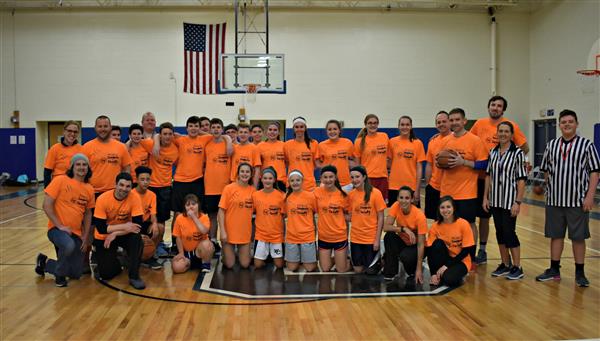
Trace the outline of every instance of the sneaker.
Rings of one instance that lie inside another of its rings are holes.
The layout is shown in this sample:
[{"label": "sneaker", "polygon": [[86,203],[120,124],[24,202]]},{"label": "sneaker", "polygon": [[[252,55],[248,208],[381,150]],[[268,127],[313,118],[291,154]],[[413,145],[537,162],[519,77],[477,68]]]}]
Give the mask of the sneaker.
[{"label": "sneaker", "polygon": [[201,272],[206,273],[212,272],[211,271],[211,263],[202,263],[201,268]]},{"label": "sneaker", "polygon": [[577,274],[576,272],[576,279],[575,279],[577,286],[582,287],[589,287],[590,284],[584,273],[581,273]]},{"label": "sneaker", "polygon": [[507,277],[508,280],[518,280],[524,277],[524,274],[522,268],[520,267],[513,266],[510,270],[510,272]]},{"label": "sneaker", "polygon": [[539,281],[543,282],[551,280],[559,280],[561,279],[560,275],[560,271],[558,271],[552,268],[548,268],[541,274],[536,277],[536,281]]},{"label": "sneaker", "polygon": [[372,264],[366,269],[365,273],[368,275],[377,275],[380,273],[381,269],[381,260],[378,260]]},{"label": "sneaker", "polygon": [[212,241],[214,248],[215,252],[214,250],[213,258],[219,258],[219,257],[221,254],[221,248],[218,242],[216,241]]},{"label": "sneaker", "polygon": [[67,287],[68,283],[66,277],[62,276],[59,276],[55,278],[55,283],[56,287]]},{"label": "sneaker", "polygon": [[480,249],[477,254],[477,255],[474,260],[477,265],[487,264],[487,252],[483,250]]},{"label": "sneaker", "polygon": [[145,267],[150,268],[154,270],[160,270],[163,266],[162,264],[158,262],[155,258],[151,258],[149,259],[141,262],[141,265]]},{"label": "sneaker", "polygon": [[45,276],[45,268],[47,260],[48,257],[45,255],[41,253],[39,253],[37,257],[36,262],[35,272],[40,276]]},{"label": "sneaker", "polygon": [[504,263],[501,263],[496,269],[496,270],[491,273],[491,276],[494,277],[501,277],[507,275],[511,272],[511,268],[507,267]]},{"label": "sneaker", "polygon": [[141,278],[133,279],[130,278],[129,280],[129,284],[133,287],[138,290],[142,290],[145,289],[145,284],[143,280]]}]

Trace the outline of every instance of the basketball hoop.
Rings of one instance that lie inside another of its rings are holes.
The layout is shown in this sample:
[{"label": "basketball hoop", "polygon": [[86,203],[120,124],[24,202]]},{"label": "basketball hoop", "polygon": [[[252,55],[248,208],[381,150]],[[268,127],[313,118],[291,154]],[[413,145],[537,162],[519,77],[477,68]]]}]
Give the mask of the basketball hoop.
[{"label": "basketball hoop", "polygon": [[595,69],[586,69],[578,70],[577,73],[579,75],[581,87],[582,94],[589,95],[596,94],[598,90],[598,79],[600,76],[600,55],[595,55]]},{"label": "basketball hoop", "polygon": [[251,103],[255,103],[256,101],[256,95],[258,91],[260,88],[260,84],[256,84],[252,83],[250,84],[244,84],[244,86],[246,93],[246,102]]}]

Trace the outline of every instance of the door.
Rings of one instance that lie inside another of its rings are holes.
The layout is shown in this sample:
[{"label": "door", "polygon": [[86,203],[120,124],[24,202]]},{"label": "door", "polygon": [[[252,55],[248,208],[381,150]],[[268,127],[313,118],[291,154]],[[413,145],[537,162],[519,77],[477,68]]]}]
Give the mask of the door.
[{"label": "door", "polygon": [[547,142],[555,138],[556,138],[556,119],[550,119],[546,120],[538,120],[534,121],[534,167],[540,166],[543,156]]}]

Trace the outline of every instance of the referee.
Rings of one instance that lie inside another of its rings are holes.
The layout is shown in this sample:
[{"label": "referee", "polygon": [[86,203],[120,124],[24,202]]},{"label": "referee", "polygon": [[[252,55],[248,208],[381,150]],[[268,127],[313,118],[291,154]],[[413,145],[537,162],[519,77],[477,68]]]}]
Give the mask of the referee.
[{"label": "referee", "polygon": [[[494,220],[497,241],[502,262],[491,274],[494,277],[506,276],[508,280],[517,280],[524,277],[523,271],[520,264],[520,243],[516,233],[516,220],[519,213],[524,191],[527,174],[525,170],[525,154],[512,140],[515,129],[513,124],[508,121],[503,121],[497,125],[497,136],[499,141],[498,146],[491,150],[486,174],[483,199],[483,209],[491,214]],[[510,256],[512,255],[513,263],[511,266]]]},{"label": "referee", "polygon": [[545,172],[546,184],[545,237],[551,238],[551,267],[535,278],[539,281],[560,280],[560,258],[563,250],[565,233],[568,228],[568,236],[572,243],[576,269],[575,280],[577,285],[581,287],[589,287],[589,282],[584,274],[585,244],[585,239],[590,238],[589,223],[589,211],[593,208],[595,190],[598,183],[600,168],[600,159],[594,145],[591,141],[576,134],[578,125],[576,113],[570,110],[563,110],[559,115],[559,127],[563,136],[552,140],[547,143],[540,169]]}]

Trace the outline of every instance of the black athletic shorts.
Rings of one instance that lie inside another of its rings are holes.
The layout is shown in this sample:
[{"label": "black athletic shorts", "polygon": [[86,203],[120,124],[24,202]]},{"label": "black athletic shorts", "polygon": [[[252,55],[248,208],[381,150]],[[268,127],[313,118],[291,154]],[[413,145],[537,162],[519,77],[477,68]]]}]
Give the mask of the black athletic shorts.
[{"label": "black athletic shorts", "polygon": [[458,217],[462,218],[466,220],[470,223],[474,223],[476,219],[477,213],[477,209],[478,201],[475,197],[474,199],[455,200],[456,208]]},{"label": "black athletic shorts", "polygon": [[204,206],[203,211],[208,214],[209,213],[217,213],[219,209],[219,204],[221,197],[221,195],[205,195],[204,198],[203,204]]},{"label": "black athletic shorts", "polygon": [[[204,200],[204,182],[203,178],[200,178],[191,182],[179,182],[175,181],[173,182],[172,203],[172,208],[174,212],[178,212],[183,213],[185,210],[185,203],[183,202],[185,198],[188,194],[193,194],[197,196],[200,201],[200,205]],[[201,209],[203,207],[198,207]]]},{"label": "black athletic shorts", "polygon": [[157,220],[159,223],[163,223],[170,219],[171,211],[171,204],[172,204],[171,200],[172,190],[171,185],[166,187],[149,187],[149,189],[156,194],[157,200]]},{"label": "black athletic shorts", "polygon": [[438,209],[440,197],[440,191],[437,190],[430,185],[427,185],[425,189],[425,214],[428,219],[433,219],[433,220],[437,219]]},{"label": "black athletic shorts", "polygon": [[373,251],[373,244],[365,244],[351,243],[351,258],[353,266],[360,266],[369,267],[377,255],[377,251]]},{"label": "black athletic shorts", "polygon": [[330,250],[332,249],[336,251],[342,250],[347,248],[348,246],[348,240],[346,240],[339,242],[333,242],[333,243],[320,240],[318,240],[318,248],[321,249],[326,250]]}]

